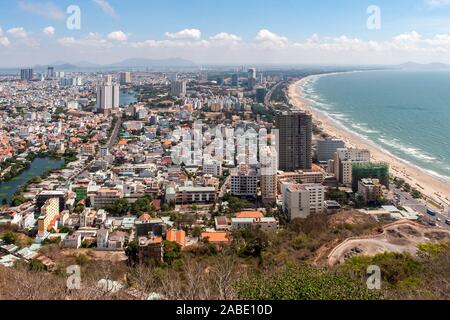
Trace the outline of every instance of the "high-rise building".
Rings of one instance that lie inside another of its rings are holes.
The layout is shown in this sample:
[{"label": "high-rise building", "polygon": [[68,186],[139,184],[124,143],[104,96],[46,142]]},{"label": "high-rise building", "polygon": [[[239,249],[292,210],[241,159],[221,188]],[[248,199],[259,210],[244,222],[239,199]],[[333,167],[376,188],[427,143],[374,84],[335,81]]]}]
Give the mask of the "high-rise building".
[{"label": "high-rise building", "polygon": [[250,68],[248,71],[248,79],[256,79],[256,69],[254,68]]},{"label": "high-rise building", "polygon": [[238,85],[239,87],[239,76],[236,72],[236,74],[233,74],[231,77],[231,86],[237,87]]},{"label": "high-rise building", "polygon": [[99,84],[97,87],[97,112],[107,112],[118,109],[120,104],[120,86],[112,83],[112,76],[106,76],[103,84]]},{"label": "high-rise building", "polygon": [[172,96],[181,97],[186,95],[186,81],[182,80],[184,81],[172,81],[171,84],[171,94]]},{"label": "high-rise building", "polygon": [[120,84],[122,85],[126,85],[131,83],[131,73],[129,72],[121,72],[120,75]]},{"label": "high-rise building", "polygon": [[262,201],[264,205],[272,205],[276,203],[277,197],[277,180],[278,162],[278,158],[276,150],[273,146],[267,146],[262,149],[260,153],[261,173],[261,178],[260,184]]},{"label": "high-rise building", "polygon": [[241,164],[239,167],[231,170],[231,193],[233,196],[252,197],[256,197],[257,193],[258,177],[257,172],[249,167],[249,165],[245,164]]},{"label": "high-rise building", "polygon": [[256,84],[256,69],[254,68],[250,68],[248,71],[248,89],[252,91]]},{"label": "high-rise building", "polygon": [[312,115],[301,111],[290,111],[279,113],[276,118],[276,128],[279,129],[277,142],[279,161],[279,169],[284,171],[307,170],[311,170],[312,166]]},{"label": "high-rise building", "polygon": [[322,162],[324,163],[329,161],[330,160],[334,159],[334,155],[337,150],[338,149],[345,148],[345,143],[343,140],[339,139],[332,138],[330,139],[322,139],[317,141],[317,160],[318,162]]},{"label": "high-rise building", "polygon": [[370,151],[365,149],[354,149],[340,148],[335,152],[334,159],[334,173],[338,182],[347,186],[352,185],[352,168],[353,164],[360,163],[370,163]]},{"label": "high-rise building", "polygon": [[266,92],[266,88],[260,87],[256,89],[256,102],[264,104],[265,100]]},{"label": "high-rise building", "polygon": [[54,79],[55,77],[55,72],[54,67],[50,67],[50,65],[47,70],[47,79]]},{"label": "high-rise building", "polygon": [[34,70],[32,69],[21,69],[21,79],[22,81],[27,80],[25,81],[30,81],[34,79]]}]

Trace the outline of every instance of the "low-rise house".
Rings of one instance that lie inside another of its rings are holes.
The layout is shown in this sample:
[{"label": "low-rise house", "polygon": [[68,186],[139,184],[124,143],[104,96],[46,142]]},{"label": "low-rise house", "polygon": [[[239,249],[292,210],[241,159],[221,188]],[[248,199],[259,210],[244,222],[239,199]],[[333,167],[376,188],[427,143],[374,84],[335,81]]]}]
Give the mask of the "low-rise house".
[{"label": "low-rise house", "polygon": [[175,242],[177,243],[182,247],[184,247],[186,244],[186,234],[184,230],[180,230],[170,229],[171,230],[167,231],[166,238],[167,241]]},{"label": "low-rise house", "polygon": [[202,242],[203,241],[207,241],[210,243],[218,244],[229,243],[231,240],[230,234],[227,232],[203,232],[201,235]]},{"label": "low-rise house", "polygon": [[82,241],[82,237],[80,233],[74,233],[74,234],[67,236],[63,241],[63,247],[66,248],[72,248],[77,249],[81,247]]},{"label": "low-rise house", "polygon": [[125,243],[127,242],[128,238],[128,233],[120,231],[116,231],[109,235],[108,242],[108,248],[114,250],[120,250],[124,249]]},{"label": "low-rise house", "polygon": [[216,216],[215,219],[215,229],[219,231],[225,231],[229,230],[231,226],[230,223],[229,219],[225,216]]},{"label": "low-rise house", "polygon": [[97,233],[97,248],[101,248],[103,249],[108,248],[109,232],[109,230],[101,228]]}]

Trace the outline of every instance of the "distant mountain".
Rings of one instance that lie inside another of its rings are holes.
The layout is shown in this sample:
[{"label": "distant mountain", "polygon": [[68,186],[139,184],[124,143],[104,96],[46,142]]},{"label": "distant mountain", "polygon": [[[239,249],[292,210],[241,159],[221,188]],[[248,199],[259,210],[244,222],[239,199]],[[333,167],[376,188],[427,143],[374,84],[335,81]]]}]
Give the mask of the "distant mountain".
[{"label": "distant mountain", "polygon": [[397,66],[402,69],[421,70],[435,70],[446,69],[450,69],[450,65],[444,64],[445,63],[440,63],[434,62],[436,63],[423,64],[412,62],[408,62]]},{"label": "distant mountain", "polygon": [[80,62],[76,62],[75,65],[80,68],[93,68],[98,67],[101,65],[87,61],[78,61]]},{"label": "distant mountain", "polygon": [[71,70],[76,69],[79,67],[76,65],[64,62],[60,62],[56,63],[47,65],[35,65],[34,68],[38,70],[46,69],[49,67],[53,67],[57,70]]},{"label": "distant mountain", "polygon": [[179,58],[161,59],[133,58],[131,59],[127,59],[110,65],[109,66],[115,67],[129,67],[127,68],[134,67],[194,67],[197,65],[192,61]]},{"label": "distant mountain", "polygon": [[58,70],[64,70],[68,71],[78,69],[93,69],[97,68],[101,69],[108,68],[137,68],[142,67],[156,68],[169,67],[194,67],[197,65],[192,61],[179,58],[159,59],[136,58],[128,59],[116,63],[110,64],[98,64],[87,61],[81,61],[74,63],[68,63],[64,61],[55,61],[54,63],[46,65],[37,65],[33,67],[38,70],[47,69],[47,67],[51,66]]}]

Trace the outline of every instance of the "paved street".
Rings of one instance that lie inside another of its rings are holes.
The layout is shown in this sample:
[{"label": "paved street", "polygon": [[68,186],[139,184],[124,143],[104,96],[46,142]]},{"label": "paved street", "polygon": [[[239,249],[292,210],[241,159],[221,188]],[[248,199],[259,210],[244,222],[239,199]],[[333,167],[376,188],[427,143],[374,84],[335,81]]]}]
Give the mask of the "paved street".
[{"label": "paved street", "polygon": [[[394,190],[394,193],[397,198],[397,202],[399,206],[405,207],[409,207],[423,215],[424,220],[430,222],[434,222],[437,226],[450,228],[450,225],[446,225],[446,220],[450,218],[447,210],[445,214],[434,208],[426,204],[425,200],[420,199],[415,199],[408,193],[394,187],[394,185],[391,185],[391,190]],[[436,212],[436,216],[434,217],[428,214],[427,211],[429,208]]]}]

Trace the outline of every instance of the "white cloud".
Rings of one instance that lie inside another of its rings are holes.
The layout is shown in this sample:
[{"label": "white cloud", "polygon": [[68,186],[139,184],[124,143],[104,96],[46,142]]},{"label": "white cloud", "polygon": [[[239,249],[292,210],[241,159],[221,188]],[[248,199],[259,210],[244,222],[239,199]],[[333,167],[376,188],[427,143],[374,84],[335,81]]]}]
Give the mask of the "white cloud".
[{"label": "white cloud", "polygon": [[73,37],[66,37],[58,39],[57,42],[61,45],[65,47],[73,47],[82,49],[86,47],[91,48],[103,49],[112,48],[113,44],[107,40],[102,38],[100,34],[96,33],[91,33],[81,38],[77,39]]},{"label": "white cloud", "polygon": [[24,28],[20,27],[14,27],[16,28],[12,28],[8,30],[7,31],[7,35],[8,33],[11,37],[18,38],[22,38],[22,39],[27,37],[28,35]]},{"label": "white cloud", "polygon": [[6,47],[10,45],[10,42],[8,38],[3,35],[3,31],[1,27],[0,28],[0,45],[1,45]]},{"label": "white cloud", "polygon": [[167,38],[172,39],[179,39],[188,40],[190,39],[195,40],[199,40],[201,37],[201,31],[197,29],[185,29],[174,33],[166,32],[165,34]]},{"label": "white cloud", "polygon": [[197,41],[181,40],[158,40],[150,39],[141,42],[137,42],[130,44],[134,48],[157,48],[161,49],[174,48],[203,48],[205,49],[211,47],[211,43],[206,40]]},{"label": "white cloud", "polygon": [[217,41],[224,41],[237,42],[242,41],[242,38],[236,35],[223,32],[219,33],[214,36],[210,37],[210,40]]},{"label": "white cloud", "polygon": [[118,17],[115,11],[115,10],[107,0],[93,0],[94,3],[99,6],[104,13],[114,18],[116,18]]},{"label": "white cloud", "polygon": [[256,37],[255,39],[260,42],[271,45],[279,46],[283,46],[287,44],[289,41],[287,37],[281,36],[278,35],[266,29],[263,29],[258,32]]},{"label": "white cloud", "polygon": [[25,1],[19,1],[19,8],[23,11],[41,16],[50,19],[62,21],[66,19],[66,14],[60,9],[50,2],[40,3],[33,3]]},{"label": "white cloud", "polygon": [[111,32],[107,37],[108,39],[116,41],[123,42],[128,40],[128,35],[126,34],[122,31],[114,31],[116,32]]},{"label": "white cloud", "polygon": [[410,32],[401,34],[395,37],[394,38],[395,41],[402,42],[416,42],[420,41],[421,37],[421,36],[418,32],[414,31]]},{"label": "white cloud", "polygon": [[450,6],[450,0],[425,0],[425,4],[431,9],[439,8],[443,7]]},{"label": "white cloud", "polygon": [[46,35],[54,35],[56,30],[55,29],[53,26],[49,26],[43,29],[43,33]]}]

